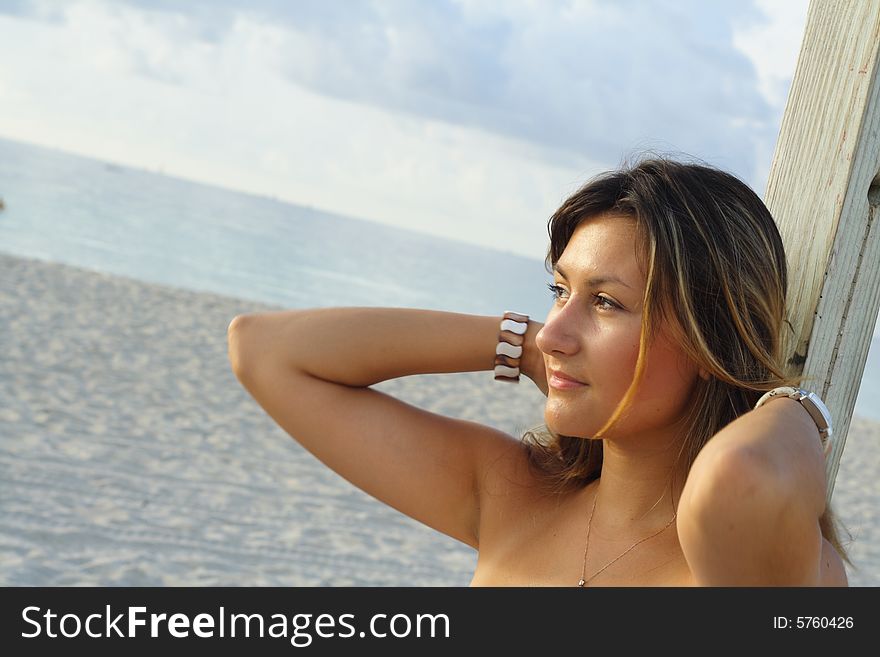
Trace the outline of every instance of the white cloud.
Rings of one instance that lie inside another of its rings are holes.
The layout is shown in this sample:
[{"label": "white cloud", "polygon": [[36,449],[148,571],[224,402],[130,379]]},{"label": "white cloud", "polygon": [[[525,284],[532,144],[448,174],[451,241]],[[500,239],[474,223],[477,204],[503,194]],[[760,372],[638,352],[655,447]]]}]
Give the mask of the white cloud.
[{"label": "white cloud", "polygon": [[[132,19],[131,12],[107,12],[101,4],[83,4],[70,11],[67,24],[47,26],[0,18],[0,32],[16,35],[20,43],[4,42],[0,47],[0,60],[9,61],[4,53],[28,48],[32,58],[25,69],[0,65],[4,110],[0,123],[0,133],[7,136],[189,178],[276,197],[329,210],[542,258],[546,241],[546,220],[567,189],[598,168],[585,160],[581,169],[565,169],[546,164],[541,149],[474,130],[320,96],[288,82],[269,66],[285,36],[282,29],[240,18],[222,44],[175,43],[164,27]],[[138,58],[143,49],[175,62],[169,73],[192,81],[188,85],[168,84],[168,76],[131,75],[152,65]]]},{"label": "white cloud", "polygon": [[[727,4],[723,15],[710,3],[543,2],[365,3],[316,3],[160,2],[80,0],[68,3],[37,3],[36,20],[0,15],[0,134],[234,188],[543,258],[547,218],[567,193],[600,169],[611,168],[639,147],[684,150],[754,181],[766,171],[781,109],[773,107],[772,91],[786,80],[783,66],[758,63],[762,40],[784,41],[785,15],[777,13],[770,31],[748,30],[754,14],[740,14],[739,3]],[[733,35],[730,16],[738,16],[739,34]]]},{"label": "white cloud", "polygon": [[733,45],[747,57],[755,69],[757,78],[756,88],[773,109],[772,119],[765,128],[765,138],[755,142],[755,157],[758,164],[751,180],[752,185],[762,196],[766,187],[776,139],[780,128],[785,105],[798,57],[806,23],[808,0],[756,0],[757,6],[764,15],[764,20],[745,23],[734,23]]},{"label": "white cloud", "polygon": [[778,108],[784,106],[796,64],[805,28],[809,0],[756,0],[756,4],[766,17],[764,21],[735,25],[733,45],[747,56],[757,71],[757,87],[771,105]]},{"label": "white cloud", "polygon": [[732,21],[744,24],[760,17],[744,3],[642,2],[513,3],[436,2],[420,4],[415,12],[412,3],[361,3],[355,20],[296,4],[284,15],[286,28],[284,71],[294,82],[324,94],[548,145],[559,163],[588,152],[595,159],[615,164],[622,152],[647,140],[662,139],[674,148],[698,154],[747,178],[755,174],[755,144],[772,138],[773,112],[757,88],[754,69],[745,55],[733,46]]}]

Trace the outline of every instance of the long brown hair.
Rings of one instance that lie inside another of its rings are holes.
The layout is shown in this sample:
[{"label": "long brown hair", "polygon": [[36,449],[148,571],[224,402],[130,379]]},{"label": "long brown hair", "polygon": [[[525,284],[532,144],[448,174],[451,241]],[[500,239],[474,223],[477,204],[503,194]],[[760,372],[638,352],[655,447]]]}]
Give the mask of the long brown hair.
[{"label": "long brown hair", "polygon": [[[714,434],[753,407],[764,392],[779,386],[802,386],[803,378],[785,362],[781,349],[781,331],[792,328],[786,317],[787,263],[781,235],[767,207],[749,187],[734,176],[702,163],[687,163],[657,156],[595,177],[567,199],[548,221],[550,244],[544,266],[550,274],[580,222],[599,215],[636,220],[636,254],[638,265],[648,273],[641,322],[640,348],[633,382],[614,412],[593,438],[602,437],[633,402],[645,369],[647,348],[664,319],[671,330],[671,338],[693,362],[710,374],[708,379],[698,378],[685,426],[685,435],[675,466],[688,473],[698,453]],[[544,425],[526,432],[522,437],[531,465],[546,488],[556,493],[581,488],[600,476],[603,458],[602,440],[559,435]],[[838,536],[835,517],[829,504],[820,519],[821,531],[849,565],[853,566]]]}]

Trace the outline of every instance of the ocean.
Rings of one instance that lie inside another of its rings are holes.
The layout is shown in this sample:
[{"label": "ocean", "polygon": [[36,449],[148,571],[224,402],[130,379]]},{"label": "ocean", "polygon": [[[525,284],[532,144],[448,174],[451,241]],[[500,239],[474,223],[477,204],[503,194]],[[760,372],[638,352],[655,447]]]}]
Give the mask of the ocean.
[{"label": "ocean", "polygon": [[[270,198],[242,193],[0,138],[0,195],[7,208],[0,213],[0,252],[59,263],[195,291],[206,291],[293,308],[340,306],[383,306],[410,307],[492,315],[510,308],[543,321],[552,303],[545,284],[552,279],[539,260],[359,219],[344,217]],[[854,414],[880,421],[880,325],[875,329]],[[534,219],[546,224],[546,216]]]}]

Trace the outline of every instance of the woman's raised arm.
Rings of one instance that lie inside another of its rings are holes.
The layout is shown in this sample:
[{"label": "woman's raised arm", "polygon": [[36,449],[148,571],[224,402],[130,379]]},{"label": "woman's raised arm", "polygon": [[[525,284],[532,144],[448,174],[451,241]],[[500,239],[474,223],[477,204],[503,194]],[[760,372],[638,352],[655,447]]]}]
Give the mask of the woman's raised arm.
[{"label": "woman's raised arm", "polygon": [[[494,428],[425,411],[367,386],[389,379],[416,374],[492,370],[501,317],[412,309],[356,307],[297,310],[237,316],[228,329],[229,356],[235,375],[254,398],[279,425],[322,462],[361,489],[402,512],[458,540],[477,548],[480,522],[480,495],[489,463],[520,448],[518,439]],[[541,324],[529,322],[522,365],[535,363],[534,354],[525,357]]]},{"label": "woman's raised arm", "polygon": [[702,449],[691,468],[678,505],[678,533],[683,551],[697,583],[704,586],[815,586],[826,580],[847,581],[838,557],[831,573],[831,563],[820,558],[823,553],[823,539],[819,520],[825,508],[826,480],[824,458],[816,425],[804,408],[794,400],[781,398],[742,415],[718,432]]}]

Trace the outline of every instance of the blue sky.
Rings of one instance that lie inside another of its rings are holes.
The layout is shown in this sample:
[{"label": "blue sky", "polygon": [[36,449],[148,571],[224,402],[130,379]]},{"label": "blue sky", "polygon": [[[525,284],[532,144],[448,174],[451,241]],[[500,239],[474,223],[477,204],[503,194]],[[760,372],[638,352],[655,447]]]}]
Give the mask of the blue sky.
[{"label": "blue sky", "polygon": [[117,0],[0,0],[0,135],[354,216],[542,258],[546,249],[546,220],[560,202],[593,174],[616,167],[645,150],[692,155],[737,174],[763,194],[806,19],[807,1],[602,0],[558,2],[546,0],[459,0],[350,2],[257,0]]}]

